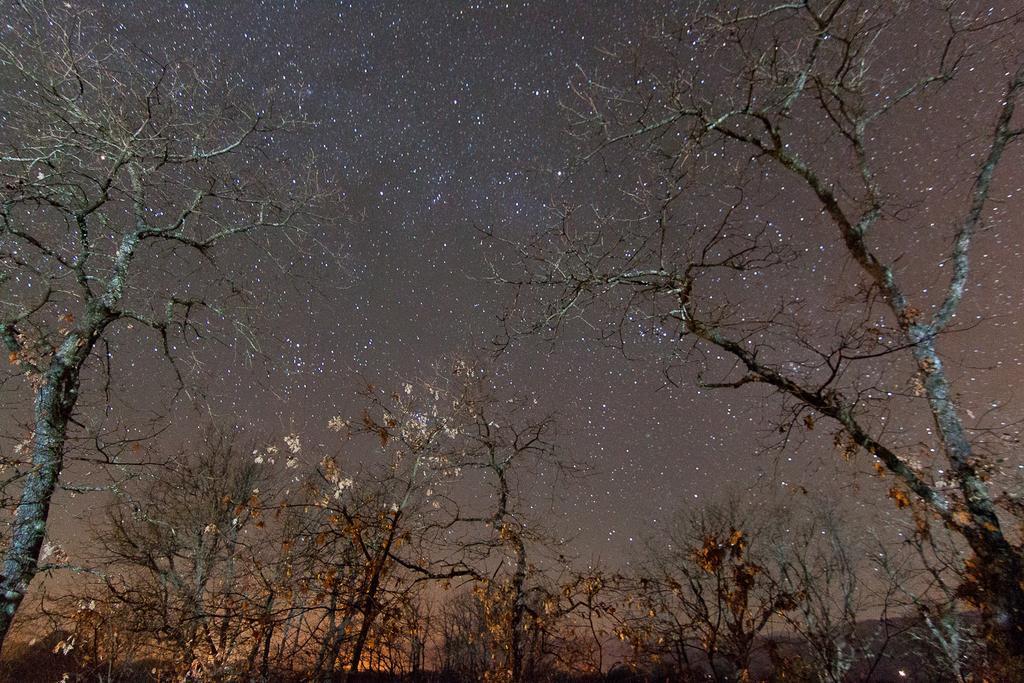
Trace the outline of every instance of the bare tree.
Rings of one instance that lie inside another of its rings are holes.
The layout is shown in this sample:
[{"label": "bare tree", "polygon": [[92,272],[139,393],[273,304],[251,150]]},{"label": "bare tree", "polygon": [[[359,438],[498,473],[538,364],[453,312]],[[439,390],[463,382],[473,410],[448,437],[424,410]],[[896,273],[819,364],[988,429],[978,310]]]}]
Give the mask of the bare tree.
[{"label": "bare tree", "polygon": [[317,680],[333,680],[339,663],[344,673],[357,672],[373,653],[379,654],[388,649],[388,643],[377,643],[388,630],[389,620],[398,619],[413,599],[414,581],[394,560],[394,555],[409,533],[409,526],[416,515],[416,507],[409,502],[410,481],[391,472],[375,470],[345,475],[333,457],[325,457],[319,468],[310,520],[304,533],[311,539],[312,561],[308,571],[319,580],[321,595],[308,606],[323,617],[317,627],[319,646],[313,678]]},{"label": "bare tree", "polygon": [[[278,174],[280,166],[267,151],[284,124],[263,106],[248,106],[219,83],[205,82],[185,65],[165,64],[139,51],[91,44],[88,31],[70,10],[52,10],[41,3],[21,2],[13,9],[0,41],[0,75],[5,109],[0,137],[0,298],[0,337],[8,352],[13,374],[20,376],[33,401],[28,462],[19,463],[8,483],[19,487],[14,517],[6,537],[0,581],[0,642],[4,637],[35,574],[54,493],[60,482],[70,430],[76,429],[83,387],[103,401],[115,345],[130,349],[139,337],[133,328],[150,331],[167,356],[203,337],[208,323],[223,313],[218,303],[239,293],[220,269],[296,232],[313,195],[306,184]],[[234,245],[231,259],[223,259],[227,244]]]},{"label": "bare tree", "polygon": [[464,681],[478,681],[483,679],[493,657],[489,650],[490,641],[486,636],[487,628],[481,603],[469,592],[460,592],[456,597],[442,605],[439,615],[438,650],[437,658],[439,671],[451,680]]},{"label": "bare tree", "polygon": [[[682,511],[667,532],[655,532],[635,570],[608,580],[604,599],[619,608],[604,611],[620,638],[633,650],[633,666],[649,667],[652,660],[683,678],[739,679],[752,676],[755,659],[778,676],[835,683],[854,677],[870,680],[897,636],[906,632],[907,615],[892,613],[905,605],[903,593],[912,593],[911,586],[868,571],[877,565],[861,545],[847,535],[836,512],[822,501],[787,504],[761,501],[756,504],[735,498],[692,511]],[[883,560],[898,553],[879,554]]]},{"label": "bare tree", "polygon": [[[555,447],[553,417],[540,412],[529,397],[511,395],[496,388],[496,378],[483,367],[458,358],[436,376],[418,384],[406,383],[399,392],[369,391],[370,405],[360,420],[345,427],[376,438],[392,469],[398,476],[387,518],[404,525],[398,534],[377,545],[388,559],[421,581],[474,581],[492,642],[489,676],[518,682],[530,676],[529,666],[540,666],[547,636],[543,603],[548,590],[535,566],[554,544],[543,526],[527,514],[521,488],[544,472],[555,480],[575,471]],[[341,481],[332,465],[328,480]]]},{"label": "bare tree", "polygon": [[794,596],[794,607],[779,615],[785,627],[799,638],[799,661],[806,674],[824,683],[838,683],[852,676],[870,679],[881,660],[888,655],[891,641],[903,631],[894,618],[906,616],[898,611],[905,605],[897,593],[911,590],[909,585],[879,579],[872,572],[876,552],[852,533],[850,527],[826,501],[810,499],[781,511],[776,517],[778,540],[766,554],[765,561],[773,567],[773,573],[781,589]]},{"label": "bare tree", "polygon": [[915,647],[927,654],[925,668],[929,675],[935,678],[965,682],[985,675],[983,654],[984,644],[976,615],[964,609],[963,587],[971,583],[966,562],[970,555],[960,537],[943,528],[929,528],[926,534],[917,530],[904,532],[905,541],[896,548],[880,541],[871,555],[877,578],[882,580],[885,590],[894,604],[903,609],[905,625],[902,630]]},{"label": "bare tree", "polygon": [[[1004,218],[999,175],[1024,133],[1017,107],[1024,94],[1024,71],[1018,15],[957,3],[810,1],[787,3],[703,3],[671,15],[648,37],[621,47],[611,77],[579,83],[579,101],[570,105],[574,128],[587,146],[583,160],[603,164],[594,171],[600,186],[622,180],[614,205],[596,199],[593,213],[571,204],[560,209],[556,226],[533,242],[518,245],[528,275],[499,278],[541,294],[542,308],[529,314],[525,327],[509,316],[509,333],[556,332],[572,318],[585,318],[616,344],[653,336],[675,352],[666,366],[697,364],[697,383],[706,388],[742,388],[779,394],[784,407],[780,427],[787,443],[825,418],[833,424],[838,448],[847,456],[861,450],[893,481],[889,494],[898,508],[919,507],[961,536],[973,552],[973,594],[991,630],[1011,653],[1024,651],[1024,592],[1021,547],[1006,527],[1016,508],[1014,487],[998,466],[1007,444],[993,435],[992,427],[1012,430],[1012,417],[984,422],[957,398],[955,357],[944,333],[962,331],[972,249],[988,222]],[[950,134],[917,140],[903,132],[915,116]],[[967,103],[972,106],[970,126],[953,125]],[[910,35],[918,41],[912,54],[895,48]],[[985,77],[992,91],[979,90],[977,79]]]},{"label": "bare tree", "polygon": [[247,645],[257,636],[258,612],[264,601],[264,585],[253,577],[269,535],[262,532],[262,513],[272,495],[264,471],[250,460],[250,449],[240,444],[232,435],[211,430],[201,447],[183,457],[165,476],[158,476],[140,495],[122,494],[110,509],[108,524],[99,531],[99,542],[103,549],[104,593],[101,602],[125,605],[135,617],[135,631],[178,666],[180,675],[193,668],[218,678],[241,665]]},{"label": "bare tree", "polygon": [[[782,528],[769,513],[759,523],[735,504],[704,508],[686,517],[670,531],[668,538],[653,540],[649,560],[637,579],[639,604],[643,612],[638,624],[648,638],[657,641],[655,653],[669,652],[675,660],[681,675],[692,675],[694,669],[707,666],[714,680],[744,680],[750,677],[753,656],[770,642],[771,627],[778,625],[778,618],[797,607],[797,592],[779,580],[778,565],[769,562],[769,548],[781,541]],[[656,621],[652,628],[646,628],[649,621]]]}]

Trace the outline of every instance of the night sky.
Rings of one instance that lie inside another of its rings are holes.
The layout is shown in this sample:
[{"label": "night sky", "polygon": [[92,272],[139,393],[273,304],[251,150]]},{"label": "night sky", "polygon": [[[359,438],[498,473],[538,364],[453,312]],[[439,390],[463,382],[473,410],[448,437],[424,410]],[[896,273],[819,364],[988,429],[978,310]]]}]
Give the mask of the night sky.
[{"label": "night sky", "polygon": [[[168,59],[200,59],[219,79],[302,112],[313,124],[289,141],[297,157],[316,151],[315,164],[341,187],[343,210],[319,226],[323,254],[302,279],[283,285],[260,263],[253,280],[268,308],[257,316],[271,361],[247,365],[229,350],[210,348],[204,358],[211,376],[207,402],[213,413],[264,434],[300,433],[330,450],[329,418],[358,411],[358,377],[389,387],[430,375],[435,365],[455,352],[486,354],[509,294],[485,280],[489,259],[513,267],[475,228],[486,227],[509,239],[524,238],[551,220],[546,206],[554,194],[602,192],[568,169],[575,150],[559,103],[571,102],[573,81],[612,69],[603,50],[628,39],[659,14],[660,3],[591,2],[196,2],[94,2],[97,21],[115,36]],[[532,503],[564,533],[577,535],[579,555],[618,562],[647,531],[682,505],[752,488],[750,497],[813,488],[848,490],[849,475],[865,465],[843,463],[830,452],[831,434],[815,433],[799,451],[756,456],[770,404],[759,392],[712,392],[664,387],[659,340],[641,340],[631,351],[634,361],[572,328],[553,346],[536,339],[519,342],[498,360],[502,378],[559,415],[561,440],[593,473],[554,499],[544,494]],[[1019,150],[1006,160],[999,188],[1007,202],[977,244],[978,284],[973,286],[962,315],[986,317],[984,326],[958,336],[949,347],[968,406],[1011,397],[1024,372],[1021,334],[1020,225],[1007,217],[1019,212],[1024,181]],[[949,169],[970,161],[970,153],[946,154],[990,109],[1001,81],[983,78],[995,63],[981,58],[968,105],[946,110],[964,91],[936,101],[934,111],[908,113],[890,134],[901,150],[893,182],[913,196],[961,198]],[[850,277],[850,267],[828,226],[808,223],[797,276],[749,284],[767,295],[791,295],[809,286],[828,289]],[[928,254],[926,264],[937,263],[949,240],[926,221],[911,222],[893,239],[894,249]],[[144,383],[139,377],[161,376],[156,355],[126,360],[125,372],[137,371],[135,394],[166,402],[161,382]],[[887,59],[909,64],[916,36],[896,37]],[[876,512],[878,498],[870,486],[858,491],[859,506]],[[775,212],[784,216],[799,199],[785,199]],[[942,200],[928,210],[942,213]]]}]

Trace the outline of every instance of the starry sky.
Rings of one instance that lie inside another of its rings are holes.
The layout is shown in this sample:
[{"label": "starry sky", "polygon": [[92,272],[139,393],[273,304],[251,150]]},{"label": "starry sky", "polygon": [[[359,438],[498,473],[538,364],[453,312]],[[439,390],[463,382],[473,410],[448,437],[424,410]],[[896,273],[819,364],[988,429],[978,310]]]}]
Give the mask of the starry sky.
[{"label": "starry sky", "polygon": [[[303,433],[331,447],[325,424],[335,414],[352,414],[358,377],[389,386],[429,375],[436,363],[454,353],[483,353],[496,334],[508,293],[486,281],[489,259],[502,259],[476,230],[482,226],[510,239],[525,237],[551,219],[546,206],[553,191],[601,192],[567,176],[573,149],[562,108],[580,75],[610,69],[604,49],[628,39],[661,12],[661,3],[597,2],[453,2],[205,1],[136,3],[113,0],[74,3],[92,9],[102,30],[160,56],[201,60],[218,79],[301,112],[312,123],[289,144],[337,180],[345,208],[320,226],[323,253],[309,277],[284,285],[267,281],[258,323],[266,335],[268,361],[249,366],[225,349],[210,349],[207,403],[212,411],[267,434]],[[682,505],[753,487],[755,495],[784,486],[844,486],[854,467],[829,458],[757,455],[765,395],[665,387],[656,339],[639,344],[631,361],[579,331],[569,330],[556,345],[526,339],[499,360],[502,376],[559,415],[563,441],[593,472],[554,500],[547,495],[531,503],[539,513],[553,514],[564,534],[576,536],[579,555],[615,561],[629,555],[629,546]],[[993,295],[968,300],[967,313],[996,318],[982,333],[956,345],[957,357],[973,357],[979,395],[1021,379],[1020,302],[1019,273],[1020,233],[1002,222],[982,237],[979,250]],[[908,116],[895,136],[910,155],[918,155],[945,132],[969,126],[971,111],[943,121],[940,110],[931,124]],[[803,274],[841,273],[845,262],[829,232],[808,226]],[[901,182],[917,192],[933,191],[933,174],[941,179],[949,158],[927,152]],[[902,249],[942,248],[924,224],[898,237]],[[799,278],[750,286],[779,289],[807,284]],[[827,450],[828,434],[808,440],[803,451]],[[1018,154],[1008,187],[1011,194],[1023,181]],[[968,85],[972,92],[992,92],[999,82]]]}]

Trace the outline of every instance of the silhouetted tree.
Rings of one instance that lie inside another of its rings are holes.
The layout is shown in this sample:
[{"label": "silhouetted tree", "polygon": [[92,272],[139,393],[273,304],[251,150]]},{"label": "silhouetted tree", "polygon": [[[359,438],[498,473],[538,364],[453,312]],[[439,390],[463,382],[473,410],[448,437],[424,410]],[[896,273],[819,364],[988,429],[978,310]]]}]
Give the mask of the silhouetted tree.
[{"label": "silhouetted tree", "polygon": [[[668,354],[666,367],[697,366],[697,384],[705,388],[738,388],[780,395],[784,408],[780,428],[786,437],[829,423],[844,455],[862,452],[891,480],[890,496],[898,508],[920,508],[961,536],[975,554],[965,593],[981,607],[991,633],[1010,652],[1024,652],[1024,588],[1021,545],[1006,528],[1019,506],[1013,468],[999,468],[1007,447],[999,420],[984,422],[958,397],[954,355],[943,334],[963,327],[972,253],[986,225],[1008,218],[1000,203],[1013,195],[998,182],[1024,134],[1017,107],[1024,95],[1024,63],[1019,13],[951,3],[814,1],[786,3],[697,3],[670,13],[650,34],[621,46],[611,76],[580,82],[572,122],[599,185],[615,206],[596,198],[592,214],[572,203],[559,210],[551,232],[518,247],[528,272],[525,277],[498,276],[541,295],[541,310],[529,312],[526,326],[509,317],[509,333],[555,333],[572,318],[584,318],[617,345],[652,336]],[[906,126],[932,125],[933,135],[913,137]],[[912,35],[917,49],[903,49]]]},{"label": "silhouetted tree", "polygon": [[[777,617],[796,608],[796,593],[779,581],[776,567],[764,561],[767,548],[778,542],[780,529],[765,523],[756,524],[733,505],[701,509],[670,531],[668,538],[656,540],[649,566],[638,578],[646,617],[659,621],[649,633],[664,651],[677,653],[676,663],[684,674],[690,673],[692,656],[699,653],[696,666],[707,666],[716,681],[749,679],[752,656],[766,645],[770,628],[777,625]],[[639,621],[644,625],[647,620],[642,616]]]},{"label": "silhouetted tree", "polygon": [[264,471],[250,459],[251,448],[240,445],[232,435],[212,430],[198,449],[185,455],[165,474],[161,474],[138,495],[122,493],[110,508],[108,525],[99,531],[107,593],[102,601],[124,604],[134,616],[136,633],[180,665],[179,674],[194,669],[219,678],[242,661],[247,645],[257,637],[265,586],[254,580],[253,572],[263,559],[269,535],[262,533],[262,516],[271,494]]},{"label": "silhouetted tree", "polygon": [[70,9],[30,1],[14,3],[0,38],[0,81],[3,85],[4,115],[0,138],[0,292],[0,339],[9,353],[10,373],[20,377],[33,409],[26,459],[5,476],[14,510],[0,568],[0,643],[3,639],[37,570],[52,499],[61,479],[70,430],[75,430],[83,388],[106,402],[111,358],[140,344],[138,329],[150,331],[172,363],[178,348],[204,336],[209,322],[223,315],[221,304],[239,293],[220,268],[238,264],[244,255],[295,234],[314,195],[305,181],[296,183],[267,152],[286,122],[270,115],[265,104],[247,105],[219,83],[204,81],[186,66],[160,63],[143,52],[90,41],[88,30]]},{"label": "silhouetted tree", "polygon": [[541,525],[527,516],[520,485],[541,472],[565,474],[574,467],[557,452],[553,439],[554,422],[550,415],[540,414],[528,397],[506,395],[495,389],[493,376],[484,367],[457,358],[448,370],[420,386],[406,385],[403,390],[378,400],[373,410],[383,415],[382,421],[364,414],[363,425],[386,446],[390,443],[396,459],[405,462],[410,484],[399,508],[420,499],[419,515],[407,529],[411,534],[407,548],[394,553],[396,561],[424,579],[473,579],[487,626],[485,636],[491,640],[487,673],[490,679],[518,682],[528,675],[528,667],[540,665],[543,636],[542,583],[530,560],[531,553],[551,545]]}]

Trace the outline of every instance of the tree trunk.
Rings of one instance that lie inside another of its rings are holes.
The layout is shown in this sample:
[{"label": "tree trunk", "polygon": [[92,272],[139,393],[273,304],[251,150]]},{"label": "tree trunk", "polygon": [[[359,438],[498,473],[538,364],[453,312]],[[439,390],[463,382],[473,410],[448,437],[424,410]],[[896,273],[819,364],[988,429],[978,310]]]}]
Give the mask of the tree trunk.
[{"label": "tree trunk", "polygon": [[65,341],[45,372],[42,385],[37,391],[34,406],[34,426],[32,468],[26,477],[12,524],[10,536],[3,557],[0,581],[0,648],[5,641],[17,611],[38,569],[38,560],[45,536],[50,505],[62,469],[67,427],[78,396],[80,368],[91,346],[90,337],[71,334]]},{"label": "tree trunk", "polygon": [[989,642],[1015,657],[1024,652],[1024,565],[1020,552],[1005,537],[991,490],[975,467],[973,447],[956,409],[942,363],[932,339],[923,336],[922,330],[915,326],[910,329],[910,338],[914,343],[913,354],[923,375],[926,394],[937,431],[963,497],[969,524],[961,531],[977,558],[976,576],[972,577],[977,583],[978,595],[974,596],[980,604]]},{"label": "tree trunk", "polygon": [[329,680],[333,672],[333,664],[328,672],[328,659],[334,651],[333,646],[336,637],[335,632],[339,588],[335,585],[332,589],[328,611],[328,623],[317,659],[317,663],[311,680]]},{"label": "tree trunk", "polygon": [[976,596],[982,611],[986,638],[990,646],[991,654],[1000,659],[1012,659],[1019,663],[1024,657],[1024,579],[1024,563],[1019,552],[1005,542],[1002,547],[984,553],[976,551],[978,564],[976,578],[979,595]]},{"label": "tree trunk", "polygon": [[527,577],[527,564],[526,547],[521,535],[520,530],[516,529],[511,535],[510,540],[515,550],[516,568],[512,581],[513,601],[511,607],[511,637],[509,657],[509,667],[511,678],[511,683],[519,683],[523,680],[524,666],[523,622],[526,615],[526,608],[524,590]]},{"label": "tree trunk", "polygon": [[269,683],[270,679],[270,651],[273,639],[274,627],[273,621],[270,621],[267,625],[263,640],[263,644],[260,668],[260,679],[261,683]]},{"label": "tree trunk", "polygon": [[376,617],[376,597],[380,586],[380,582],[387,564],[396,535],[398,519],[401,513],[397,511],[390,520],[390,526],[384,546],[379,552],[371,566],[371,573],[369,582],[364,594],[361,608],[362,622],[352,653],[348,670],[352,672],[357,672],[371,627]]}]

